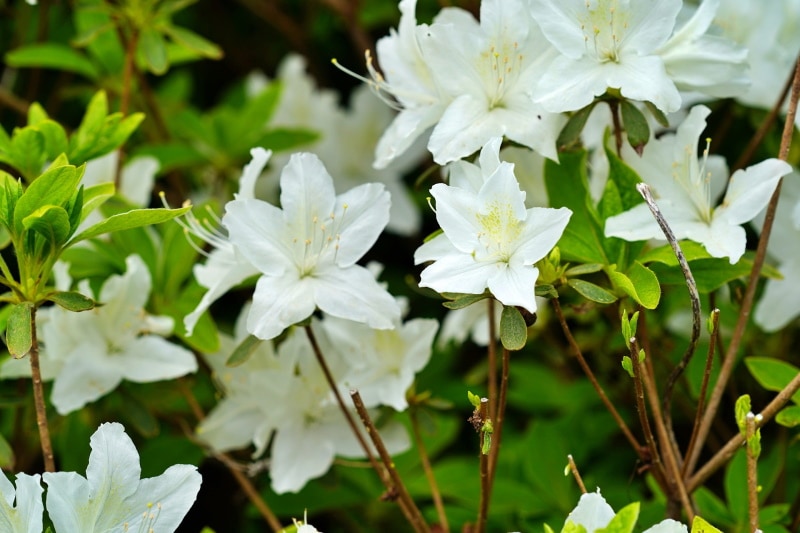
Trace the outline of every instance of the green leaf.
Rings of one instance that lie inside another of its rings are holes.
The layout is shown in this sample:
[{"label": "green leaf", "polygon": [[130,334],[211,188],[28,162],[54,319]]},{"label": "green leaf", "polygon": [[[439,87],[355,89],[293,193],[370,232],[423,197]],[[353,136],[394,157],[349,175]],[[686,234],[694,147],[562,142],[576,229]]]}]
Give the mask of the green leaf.
[{"label": "green leaf", "polygon": [[611,520],[605,528],[597,529],[595,533],[632,533],[638,519],[640,505],[638,502],[634,502],[621,509]]},{"label": "green leaf", "polygon": [[201,36],[185,28],[171,25],[165,25],[162,29],[173,41],[202,55],[210,59],[221,59],[223,55],[222,49],[215,44]]},{"label": "green leaf", "polygon": [[587,532],[584,526],[579,524],[576,524],[570,520],[564,526],[561,531],[561,533],[587,533]]},{"label": "green leaf", "polygon": [[88,215],[109,199],[115,194],[115,187],[112,181],[91,186],[84,189],[83,194],[83,205],[80,218],[82,222]]},{"label": "green leaf", "polygon": [[658,304],[660,300],[661,291],[658,278],[652,271],[636,260],[626,274],[617,272],[615,266],[613,265],[607,269],[607,273],[614,286],[630,296],[638,303],[647,309],[654,309]]},{"label": "green leaf", "polygon": [[603,265],[598,263],[591,263],[587,264],[576,265],[575,267],[568,268],[564,273],[566,277],[575,277],[587,274],[589,274],[601,271],[603,269]]},{"label": "green leaf", "polygon": [[480,396],[479,396],[475,394],[470,391],[467,391],[467,396],[468,400],[472,406],[476,409],[480,407],[481,400]]},{"label": "green leaf", "polygon": [[[744,361],[749,371],[760,385],[768,390],[778,392],[784,389],[800,372],[799,368],[785,361],[774,358],[766,357],[747,357]],[[791,398],[794,403],[800,405],[800,391],[798,391]]]},{"label": "green leaf", "polygon": [[253,353],[263,341],[253,335],[249,335],[241,342],[240,342],[226,361],[226,366],[233,367],[239,366],[247,361]]},{"label": "green leaf", "polygon": [[634,376],[634,372],[632,359],[628,356],[623,356],[621,364],[623,368],[629,375],[632,379]]},{"label": "green leaf", "polygon": [[579,145],[581,134],[590,115],[597,101],[594,101],[587,106],[575,112],[571,115],[559,134],[557,141],[557,148],[561,150]]},{"label": "green leaf", "polygon": [[146,27],[141,32],[138,43],[138,50],[142,55],[149,71],[155,74],[159,75],[163,74],[167,71],[169,64],[167,56],[166,43],[159,31],[151,27]]},{"label": "green leaf", "polygon": [[666,115],[657,107],[653,103],[649,101],[644,101],[645,105],[648,110],[653,116],[659,124],[665,128],[669,128],[669,121]]},{"label": "green leaf", "polygon": [[58,291],[48,296],[47,300],[51,301],[63,308],[70,311],[77,312],[90,310],[96,307],[97,303],[92,299],[76,291]]},{"label": "green leaf", "polygon": [[492,296],[490,292],[486,291],[484,293],[478,294],[443,293],[440,295],[449,300],[442,303],[446,308],[454,310],[457,309],[461,309]]},{"label": "green leaf", "polygon": [[709,524],[706,520],[696,515],[692,523],[691,533],[722,533],[722,531]]},{"label": "green leaf", "polygon": [[106,92],[101,90],[94,94],[89,103],[80,125],[70,138],[69,160],[73,162],[82,162],[89,158],[82,157],[82,154],[93,149],[100,137],[108,114],[108,106]]},{"label": "green leaf", "polygon": [[644,115],[634,104],[627,100],[622,100],[620,104],[622,119],[627,138],[629,143],[636,153],[641,156],[644,148],[650,138],[650,129],[647,120]]},{"label": "green leaf", "polygon": [[512,306],[504,306],[501,316],[500,325],[500,338],[503,345],[507,350],[515,351],[521,349],[525,346],[527,339],[527,329],[524,318],[518,309]]},{"label": "green leaf", "polygon": [[31,183],[16,203],[13,224],[15,231],[21,235],[24,228],[23,220],[45,205],[54,205],[61,206],[67,203],[75,193],[82,174],[72,164],[62,166],[52,166],[44,173]]},{"label": "green leaf", "polygon": [[751,400],[749,395],[745,394],[738,398],[735,403],[735,418],[740,431],[743,436],[746,434],[746,420],[747,414],[751,412]]},{"label": "green leaf", "polygon": [[787,427],[794,427],[800,424],[800,406],[794,405],[785,408],[778,412],[775,419],[778,424]]},{"label": "green leaf", "polygon": [[44,237],[47,242],[56,247],[61,245],[68,239],[70,232],[70,220],[66,210],[60,206],[46,205],[39,208],[22,220],[22,224],[25,230],[31,230],[35,231]]},{"label": "green leaf", "polygon": [[164,208],[136,209],[123,213],[112,216],[107,219],[92,226],[70,240],[69,244],[70,246],[84,240],[108,233],[145,226],[157,224],[170,220],[187,212],[192,207],[188,206],[186,207],[171,209]]},{"label": "green leaf", "polygon": [[[640,262],[645,263],[656,262],[671,266],[679,266],[678,260],[670,244],[667,244],[651,250],[640,257]],[[678,242],[682,252],[689,263],[700,259],[712,258],[703,245],[693,241],[683,240]]]},{"label": "green leaf", "polygon": [[29,302],[14,304],[8,318],[6,334],[6,343],[10,354],[16,358],[21,358],[29,352],[32,346],[32,313],[33,305]]},{"label": "green leaf", "polygon": [[52,42],[26,45],[5,54],[5,61],[8,66],[19,68],[49,68],[76,73],[84,76],[93,81],[99,79],[99,72],[95,65],[83,54],[66,45]]},{"label": "green leaf", "polygon": [[20,129],[15,129],[11,141],[11,149],[6,158],[7,162],[18,170],[28,182],[32,181],[41,171],[47,157],[44,134],[34,127],[27,127]]},{"label": "green leaf", "polygon": [[563,260],[585,263],[594,263],[609,264],[603,244],[605,238],[595,209],[589,194],[586,167],[587,152],[583,150],[577,152],[565,152],[561,154],[559,164],[548,159],[545,163],[545,182],[551,208],[568,207],[574,212],[558,244]]},{"label": "green leaf", "polygon": [[278,152],[290,150],[296,147],[308,145],[316,141],[320,136],[318,132],[306,129],[288,128],[272,128],[259,136],[257,142],[252,145],[259,146]]},{"label": "green leaf", "polygon": [[59,155],[68,151],[68,140],[67,135],[63,127],[55,121],[47,119],[38,123],[34,126],[42,135],[44,139],[45,155],[50,159],[54,159]]},{"label": "green leaf", "polygon": [[588,300],[602,304],[610,304],[617,300],[616,296],[605,289],[595,284],[579,279],[568,279],[567,284]]},{"label": "green leaf", "polygon": [[2,434],[0,434],[0,468],[7,470],[12,470],[14,466],[15,462],[15,458],[13,450],[8,442]]}]

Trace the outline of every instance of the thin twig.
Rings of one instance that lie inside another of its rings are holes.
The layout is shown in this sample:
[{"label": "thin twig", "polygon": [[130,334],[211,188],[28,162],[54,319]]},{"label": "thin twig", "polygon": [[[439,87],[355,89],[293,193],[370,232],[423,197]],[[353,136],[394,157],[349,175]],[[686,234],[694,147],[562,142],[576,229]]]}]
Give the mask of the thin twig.
[{"label": "thin twig", "polygon": [[[685,458],[691,456],[696,443],[698,430],[705,406],[705,400],[711,375],[716,344],[716,339],[718,338],[719,318],[720,309],[714,309],[711,316],[712,322],[712,333],[710,336],[705,368],[699,394],[698,403],[696,410],[696,414],[692,432],[686,452]],[[686,476],[686,467],[688,463],[684,462],[682,472],[682,477]]]},{"label": "thin twig", "polygon": [[28,110],[30,103],[9,91],[4,87],[0,86],[0,103],[10,108],[23,117],[27,117]]},{"label": "thin twig", "polygon": [[485,449],[485,439],[491,439],[484,430],[487,423],[491,424],[489,417],[489,403],[487,398],[481,398],[479,409],[479,416],[481,423],[479,430],[479,460],[480,482],[481,486],[479,508],[475,533],[485,533],[491,489],[491,483],[489,475],[489,456]]},{"label": "thin twig", "polygon": [[[215,456],[228,470],[242,489],[248,498],[274,533],[279,533],[283,531],[283,527],[275,514],[261,496],[248,477],[237,467],[236,462],[225,453],[216,453]],[[191,411],[198,422],[202,421],[205,417],[205,413],[195,397],[191,389],[186,383],[184,379],[178,379],[177,382],[180,390],[189,405]]]},{"label": "thin twig", "polygon": [[503,348],[502,355],[502,370],[500,386],[500,394],[496,413],[493,422],[492,445],[490,450],[489,461],[489,499],[491,499],[491,494],[496,473],[501,443],[507,397],[510,368],[510,350]]},{"label": "thin twig", "polygon": [[46,472],[56,472],[55,465],[54,456],[48,423],[46,409],[40,365],[38,340],[36,322],[36,307],[32,307],[30,322],[32,342],[29,354],[31,368],[33,392],[37,423],[43,455],[44,466]]},{"label": "thin twig", "polygon": [[644,436],[652,466],[661,473],[662,478],[667,479],[666,474],[652,430],[647,413],[643,386],[642,371],[644,362],[639,360],[639,352],[635,337],[632,337],[629,341],[629,351],[633,373],[633,378],[635,390],[635,404]]},{"label": "thin twig", "polygon": [[487,348],[488,371],[487,378],[488,386],[489,412],[490,417],[495,418],[497,415],[498,402],[497,401],[497,375],[496,334],[496,323],[494,309],[495,302],[494,298],[487,298],[488,323],[489,331],[489,342]]},{"label": "thin twig", "polygon": [[418,418],[416,405],[411,405],[409,409],[410,424],[421,462],[430,490],[439,521],[439,527],[443,533],[449,533],[450,529],[441,494],[437,484],[426,448],[422,437]]},{"label": "thin twig", "polygon": [[[679,453],[668,433],[658,399],[658,393],[649,354],[642,363],[637,364],[635,358],[632,362],[634,370],[638,367],[641,378],[652,413],[653,422],[659,443],[663,470],[663,477],[669,485],[669,493],[678,496],[673,501],[681,503],[690,524],[694,517],[694,509],[685,486],[679,464],[680,460]],[[635,337],[630,340],[631,348],[631,357],[639,353],[640,347]]]},{"label": "thin twig", "polygon": [[701,310],[699,292],[687,261],[675,236],[653,198],[649,188],[645,183],[639,183],[637,187],[666,238],[673,250],[685,279],[691,303],[692,313],[692,330],[689,344],[680,361],[673,369],[669,376],[665,386],[662,402],[662,409],[665,426],[672,445],[679,457],[679,450],[674,434],[671,411],[671,401],[675,384],[694,355],[701,332]]},{"label": "thin twig", "polygon": [[[699,458],[700,451],[705,443],[712,423],[717,413],[723,394],[731,375],[742,338],[748,322],[754,299],[757,285],[765,259],[767,246],[773,225],[781,188],[782,178],[773,194],[767,207],[765,218],[752,267],[738,317],[737,322],[723,359],[717,380],[711,394],[706,411],[703,416],[698,432],[697,445],[687,460],[686,472],[692,472]],[[779,152],[779,159],[786,161],[789,153],[800,91],[800,60],[796,65],[788,111],[785,121]]]},{"label": "thin twig", "polygon": [[415,531],[422,533],[431,531],[421,513],[411,497],[397,470],[393,461],[357,390],[351,390],[350,394],[355,407],[368,434],[380,457],[383,464],[388,472],[399,500],[402,504],[400,509],[406,509],[409,513],[408,519]]},{"label": "thin twig", "polygon": [[610,413],[625,437],[643,461],[645,458],[642,453],[642,447],[608,397],[587,363],[578,344],[572,335],[557,298],[551,300],[555,312],[568,343],[584,372],[595,389],[602,402]]},{"label": "thin twig", "polygon": [[310,325],[306,325],[304,329],[309,340],[316,358],[321,368],[331,390],[347,422],[374,470],[378,473],[387,489],[391,490],[392,486],[389,478],[374,456],[372,451],[359,428],[350,410],[346,405],[340,393],[336,382],[326,362],[312,329]]},{"label": "thin twig", "polygon": [[751,444],[756,437],[756,421],[755,416],[752,412],[748,412],[745,419],[746,439],[747,475],[748,497],[748,512],[750,528],[750,532],[754,533],[759,529],[758,524],[759,520],[758,513],[759,509],[758,496],[757,471],[757,459],[758,457]]},{"label": "thin twig", "polygon": [[[687,489],[690,493],[695,490],[720,468],[725,465],[746,440],[740,431],[727,442],[727,443],[687,481]],[[757,427],[762,427],[777,414],[800,388],[800,373],[798,373],[755,418]]]},{"label": "thin twig", "polygon": [[582,494],[586,494],[587,492],[585,485],[580,475],[579,471],[575,462],[571,454],[567,456],[569,464],[569,468],[571,473],[577,484]]}]

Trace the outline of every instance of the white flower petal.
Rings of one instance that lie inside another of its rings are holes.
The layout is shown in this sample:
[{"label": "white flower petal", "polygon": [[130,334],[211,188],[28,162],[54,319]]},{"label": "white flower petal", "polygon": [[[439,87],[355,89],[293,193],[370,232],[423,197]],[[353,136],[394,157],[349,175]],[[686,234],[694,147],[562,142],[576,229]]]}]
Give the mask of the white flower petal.
[{"label": "white flower petal", "polygon": [[313,282],[314,300],[319,308],[328,314],[366,324],[375,329],[391,329],[400,318],[400,309],[396,301],[375,279],[369,271],[357,264],[346,268],[330,268],[320,272]]},{"label": "white flower petal", "polygon": [[281,277],[263,276],[258,280],[253,297],[253,303],[247,319],[247,328],[250,333],[263,340],[275,338],[287,327],[303,320],[311,315],[315,308],[315,301],[313,295],[313,282],[311,278],[298,279],[295,272],[290,272]]}]

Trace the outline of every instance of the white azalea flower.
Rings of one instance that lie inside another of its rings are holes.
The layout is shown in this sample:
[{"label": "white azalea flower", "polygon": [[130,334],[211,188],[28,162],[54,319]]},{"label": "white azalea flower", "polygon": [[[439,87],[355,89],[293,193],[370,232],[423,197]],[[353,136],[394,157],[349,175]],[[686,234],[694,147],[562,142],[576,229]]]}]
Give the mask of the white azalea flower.
[{"label": "white azalea flower", "polygon": [[236,325],[236,333],[233,338],[220,333],[220,350],[216,353],[203,356],[212,368],[214,380],[225,396],[197,427],[197,435],[215,451],[220,452],[243,448],[252,442],[255,447],[253,457],[260,457],[266,448],[274,430],[285,416],[282,407],[286,400],[296,364],[289,353],[277,358],[271,341],[263,341],[243,364],[232,367],[225,364],[235,348],[247,335],[245,324],[249,305],[243,308]]},{"label": "white azalea flower", "polygon": [[480,23],[469,17],[450,17],[446,22],[437,21],[429,29],[429,37],[423,45],[424,56],[439,85],[452,99],[432,132],[428,146],[436,162],[442,164],[468,156],[479,150],[493,137],[502,136],[530,148],[551,159],[557,159],[556,139],[565,120],[562,116],[547,112],[530,97],[530,90],[547,70],[556,53],[533,22],[527,3],[522,0],[484,0],[481,4]]},{"label": "white azalea flower", "polygon": [[587,533],[591,533],[599,529],[605,528],[615,515],[612,508],[600,494],[599,490],[594,493],[586,493],[582,494],[577,505],[570,513],[565,520],[565,524],[571,522],[577,525],[581,525],[586,529]]},{"label": "white azalea flower", "polygon": [[546,71],[534,92],[534,98],[553,113],[581,109],[609,89],[618,89],[625,98],[651,102],[664,112],[672,112],[680,107],[681,97],[673,81],[668,77],[664,62],[656,52],[672,34],[682,0],[531,0],[531,10],[543,33],[561,54]]},{"label": "white azalea flower", "polygon": [[[571,522],[584,527],[587,533],[593,533],[607,527],[615,515],[614,510],[601,495],[599,490],[595,493],[585,493],[581,495],[578,505],[571,511],[564,524]],[[666,519],[661,522],[647,529],[643,533],[688,533],[687,526],[671,519]]]},{"label": "white azalea flower", "polygon": [[170,533],[176,530],[195,500],[202,480],[194,465],[173,465],[158,477],[140,479],[141,471],[138,452],[120,423],[103,423],[90,439],[91,451],[85,478],[74,472],[44,473],[43,478],[48,487],[46,499],[48,513],[57,531],[72,531],[86,533],[103,533],[109,531],[151,531],[155,533]]},{"label": "white azalea flower", "polygon": [[373,79],[370,83],[380,93],[388,93],[396,102],[399,112],[391,124],[381,137],[375,149],[375,168],[384,168],[393,160],[406,151],[420,136],[440,119],[450,98],[442,92],[423,54],[422,44],[429,39],[427,24],[418,25],[415,16],[416,0],[401,0],[399,6],[401,17],[398,29],[376,43],[377,56],[384,74],[378,73],[372,66],[369,56],[367,66]]},{"label": "white azalea flower", "polygon": [[[156,174],[160,167],[158,160],[149,156],[139,156],[127,160],[121,170],[119,188],[116,192],[137,207],[145,207],[149,204]],[[82,185],[89,186],[114,181],[119,159],[119,151],[113,151],[103,156],[87,162],[85,171],[81,181]]]},{"label": "white azalea flower", "polygon": [[[767,250],[769,255],[777,261],[777,267],[784,279],[768,279],[763,294],[754,309],[754,320],[764,331],[773,332],[781,329],[800,315],[800,286],[797,282],[800,277],[800,249],[797,245],[800,235],[800,175],[794,171],[784,179]],[[754,223],[759,232],[763,225],[764,213],[761,212]]]},{"label": "white azalea flower", "polygon": [[16,474],[16,489],[3,473],[0,473],[0,531],[7,533],[41,533],[43,529],[43,521],[42,517],[43,511],[42,495],[43,491],[39,475],[29,475],[22,473]]},{"label": "white azalea flower", "polygon": [[691,17],[682,25],[658,51],[664,62],[667,73],[680,91],[695,91],[718,98],[737,96],[745,93],[750,85],[750,79],[747,74],[748,62],[748,50],[723,36],[707,33],[720,4],[720,0],[704,0],[699,6],[686,8],[693,10]]},{"label": "white azalea flower", "polygon": [[[711,111],[704,106],[695,106],[674,135],[666,135],[648,143],[641,158],[626,150],[623,154],[627,163],[653,188],[660,210],[678,239],[688,239],[702,244],[712,257],[728,257],[732,265],[745,253],[746,235],[741,225],[751,220],[766,206],[780,178],[792,169],[788,164],[777,159],[770,159],[734,173],[728,182],[726,194],[721,203],[714,208],[714,200],[725,184],[727,172],[720,169],[720,162],[708,158],[707,149],[701,162],[695,155],[697,143],[706,125],[705,119]],[[646,204],[640,204],[633,208],[608,219],[605,228],[606,235],[632,241],[652,239],[666,240]],[[716,167],[716,171],[710,169],[710,164]]]},{"label": "white azalea flower", "polygon": [[[309,480],[322,476],[330,469],[336,456],[355,458],[364,458],[364,452],[347,422],[314,355],[309,341],[302,331],[295,328],[279,349],[279,358],[287,357],[297,361],[299,372],[290,378],[287,396],[291,401],[283,401],[282,423],[277,427],[271,448],[270,472],[272,489],[277,493],[296,492],[302,489]],[[347,371],[348,365],[342,354],[337,351],[323,328],[315,321],[312,325],[316,337],[330,370],[344,397],[349,397],[342,379]],[[381,435],[390,453],[399,453],[409,447],[408,437],[403,426],[395,421],[391,421],[381,428]],[[366,441],[370,442],[363,429],[359,426]],[[357,415],[353,412],[354,419],[358,420]]]},{"label": "white azalea flower", "polygon": [[391,329],[400,313],[396,302],[375,280],[367,270],[356,263],[375,242],[388,221],[390,198],[383,185],[375,183],[361,185],[339,196],[335,195],[332,179],[318,158],[314,154],[302,153],[293,156],[281,175],[281,208],[256,199],[238,199],[227,204],[223,224],[228,229],[230,240],[247,260],[260,271],[247,326],[251,334],[263,339],[273,339],[287,327],[305,319],[318,307],[326,313],[364,323],[379,329]]},{"label": "white azalea flower", "polygon": [[796,22],[800,19],[800,0],[772,0],[767,10],[762,0],[721,0],[713,22],[714,27],[723,36],[735,42],[747,51],[747,61],[749,68],[751,84],[743,94],[736,95],[737,101],[749,106],[764,109],[771,109],[775,104],[781,91],[782,81],[788,77],[794,68],[800,43],[800,33]]},{"label": "white azalea flower", "polygon": [[642,533],[688,533],[688,529],[686,525],[672,519],[666,519],[661,522],[647,529]]},{"label": "white azalea flower", "polygon": [[[421,215],[402,178],[410,170],[419,165],[427,153],[423,143],[417,142],[380,169],[373,168],[374,154],[378,140],[395,117],[395,112],[383,103],[365,83],[352,93],[347,109],[337,105],[338,95],[332,91],[318,88],[314,80],[306,71],[306,60],[297,54],[290,54],[279,64],[277,81],[281,83],[282,90],[276,113],[269,124],[292,128],[303,128],[317,132],[320,138],[302,147],[303,151],[317,154],[332,176],[336,190],[346,190],[368,182],[382,182],[391,194],[392,202],[387,232],[403,235],[410,235],[418,231],[421,224]],[[287,164],[291,154],[275,154],[270,168],[258,189],[258,198],[269,201],[277,198],[279,169]]]},{"label": "white azalea flower", "polygon": [[[200,285],[208,289],[195,309],[183,319],[188,336],[192,334],[195,326],[202,315],[215,301],[237,285],[260,272],[239,251],[237,247],[217,228],[209,224],[203,224],[191,213],[187,213],[186,221],[182,222],[187,231],[213,247],[212,251],[206,254],[208,258],[204,264],[196,264],[193,268],[194,275]],[[236,199],[251,199],[255,197],[256,181],[272,155],[272,151],[254,147],[251,151],[252,160],[244,167],[240,182],[239,192],[235,195]]]},{"label": "white azalea flower", "polygon": [[413,382],[415,374],[424,368],[430,359],[432,343],[438,329],[438,322],[433,319],[413,319],[403,323],[398,323],[394,330],[376,330],[354,322],[327,316],[321,323],[337,350],[341,352],[348,365],[348,369],[343,379],[349,388],[358,390],[365,405],[369,407],[388,405],[401,412],[407,407],[406,392]]},{"label": "white azalea flower", "polygon": [[420,247],[415,254],[415,263],[435,261],[421,273],[420,287],[429,287],[439,292],[479,294],[488,288],[497,300],[506,305],[522,306],[531,313],[537,309],[534,288],[539,270],[533,265],[548,254],[561,236],[571,215],[570,209],[525,208],[525,196],[514,176],[512,163],[499,162],[498,152],[501,139],[493,139],[481,151],[480,166],[462,162],[455,164],[450,173],[450,185],[435,184],[430,191],[436,202],[436,216],[443,232]]},{"label": "white azalea flower", "polygon": [[[126,259],[126,271],[124,275],[113,275],[107,279],[96,299],[103,305],[92,310],[78,313],[65,310],[57,306],[41,309],[37,316],[42,347],[41,358],[42,373],[45,379],[54,379],[51,401],[61,415],[78,409],[115,389],[123,379],[140,383],[171,379],[196,371],[197,364],[193,354],[184,348],[171,343],[162,337],[172,334],[173,320],[169,317],[147,315],[144,309],[151,291],[151,279],[147,267],[139,256],[133,255]],[[84,279],[79,285],[79,291],[86,295],[93,295],[88,281]],[[14,377],[16,366],[6,369],[4,364],[3,377]]]}]

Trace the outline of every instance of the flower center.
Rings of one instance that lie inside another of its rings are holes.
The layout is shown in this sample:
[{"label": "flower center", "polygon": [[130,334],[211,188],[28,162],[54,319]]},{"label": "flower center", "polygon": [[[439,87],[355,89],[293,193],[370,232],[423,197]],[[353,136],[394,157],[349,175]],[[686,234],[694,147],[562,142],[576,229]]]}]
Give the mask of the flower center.
[{"label": "flower center", "polygon": [[320,261],[336,261],[337,254],[340,244],[341,236],[340,231],[348,209],[348,204],[343,204],[339,214],[333,212],[324,218],[314,214],[305,226],[305,239],[293,238],[293,244],[301,249],[295,255],[301,278],[313,275],[316,268]]},{"label": "flower center", "polygon": [[691,200],[697,214],[703,221],[710,223],[712,217],[711,198],[711,173],[706,170],[711,138],[706,138],[706,145],[698,168],[698,163],[695,149],[693,145],[689,144],[684,147],[684,161],[674,161],[672,165],[673,169],[672,175],[674,179],[688,195]]},{"label": "flower center", "polygon": [[479,241],[484,247],[487,256],[481,257],[476,257],[476,251],[473,255],[477,260],[488,259],[498,262],[508,262],[514,250],[512,246],[522,232],[522,222],[516,218],[512,206],[509,202],[503,202],[498,199],[488,204],[488,211],[476,214],[481,230],[477,236]]},{"label": "flower center", "polygon": [[505,97],[518,80],[522,67],[524,55],[519,52],[519,46],[517,42],[510,43],[503,41],[499,47],[493,42],[489,44],[489,48],[481,54],[480,59],[479,71],[483,73],[482,78],[485,82],[485,88],[489,101],[490,109],[503,107]]},{"label": "flower center", "polygon": [[[162,507],[162,503],[147,503],[147,509],[142,514],[142,519],[137,529],[137,533],[153,533],[155,530],[155,526],[160,514]],[[128,523],[123,523],[123,532],[127,533],[131,531]]]},{"label": "flower center", "polygon": [[624,5],[622,11],[618,9],[618,0],[586,0],[585,4],[586,10],[586,16],[579,16],[587,52],[594,53],[600,63],[611,62],[620,62],[620,52],[629,24],[629,12]]}]

